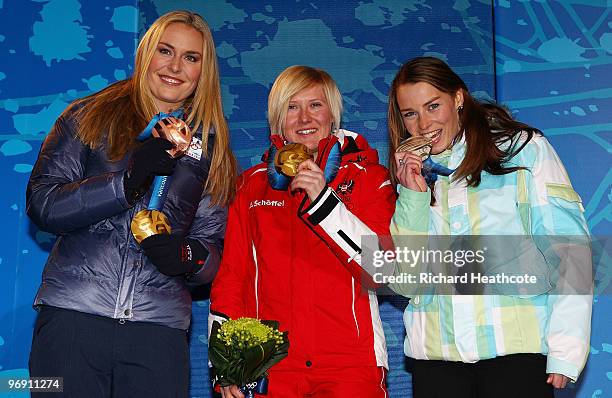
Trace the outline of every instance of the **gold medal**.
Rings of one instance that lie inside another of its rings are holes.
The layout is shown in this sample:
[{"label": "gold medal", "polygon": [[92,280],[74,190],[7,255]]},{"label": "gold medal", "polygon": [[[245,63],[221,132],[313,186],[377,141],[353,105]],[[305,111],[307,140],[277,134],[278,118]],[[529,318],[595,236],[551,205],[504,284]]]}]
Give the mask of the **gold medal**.
[{"label": "gold medal", "polygon": [[396,152],[407,152],[415,154],[420,156],[423,161],[427,159],[430,155],[432,147],[432,140],[428,138],[421,136],[412,136],[401,142],[397,147]]},{"label": "gold medal", "polygon": [[[132,220],[131,225],[131,230],[134,237],[138,243],[150,236],[158,234],[171,234],[171,227],[168,219],[160,210],[163,205],[163,199],[169,187],[169,177],[164,177],[157,176],[156,180],[160,178],[165,178],[168,183],[159,185],[159,191],[154,192],[153,196],[162,199],[154,202],[153,197],[149,205],[149,209],[139,211]],[[192,136],[191,130],[185,121],[174,117],[165,117],[157,122],[150,133],[155,137],[166,139],[175,145],[175,147],[167,151],[172,157],[176,158],[182,156],[188,151]]]},{"label": "gold medal", "polygon": [[131,224],[131,230],[133,235],[138,243],[150,236],[158,234],[171,234],[171,228],[168,219],[164,214],[156,210],[141,210],[133,217]]},{"label": "gold medal", "polygon": [[281,173],[289,177],[294,177],[298,172],[298,168],[299,164],[308,159],[312,159],[313,156],[305,145],[297,143],[291,143],[284,146],[277,151],[274,160],[275,169]]}]

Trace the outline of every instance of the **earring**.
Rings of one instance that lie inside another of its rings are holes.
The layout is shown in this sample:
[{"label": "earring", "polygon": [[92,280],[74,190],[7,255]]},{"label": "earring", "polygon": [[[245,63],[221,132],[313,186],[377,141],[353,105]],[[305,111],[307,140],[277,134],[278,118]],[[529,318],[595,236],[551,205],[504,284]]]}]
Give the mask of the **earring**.
[{"label": "earring", "polygon": [[463,111],[464,106],[463,105],[463,104],[459,105],[457,108],[457,112],[459,112]]}]

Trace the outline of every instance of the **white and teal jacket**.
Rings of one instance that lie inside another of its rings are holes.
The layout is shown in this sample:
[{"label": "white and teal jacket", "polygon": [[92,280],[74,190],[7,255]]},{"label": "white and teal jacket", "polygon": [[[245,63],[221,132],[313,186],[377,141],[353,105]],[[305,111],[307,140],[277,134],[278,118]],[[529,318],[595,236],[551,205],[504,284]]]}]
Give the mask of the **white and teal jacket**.
[{"label": "white and teal jacket", "polygon": [[[541,353],[547,356],[547,373],[563,374],[575,381],[584,367],[589,350],[592,295],[554,295],[549,292],[529,296],[511,295],[413,295],[404,313],[404,322],[407,334],[404,346],[405,355],[417,359],[460,361],[468,363],[516,353]],[[453,181],[451,177],[439,176],[434,188],[435,204],[430,206],[431,192],[416,192],[401,186],[390,231],[394,236],[407,235],[568,235],[589,237],[580,197],[572,187],[567,174],[556,153],[544,136],[536,136],[506,165],[527,167],[526,169],[504,175],[492,175],[483,171],[479,187],[467,187],[464,181]],[[441,154],[433,156],[433,160],[452,169],[457,169],[464,157],[466,145],[463,140]],[[546,262],[555,261],[549,250],[540,250]],[[390,285],[392,289],[410,297],[400,286]]]}]

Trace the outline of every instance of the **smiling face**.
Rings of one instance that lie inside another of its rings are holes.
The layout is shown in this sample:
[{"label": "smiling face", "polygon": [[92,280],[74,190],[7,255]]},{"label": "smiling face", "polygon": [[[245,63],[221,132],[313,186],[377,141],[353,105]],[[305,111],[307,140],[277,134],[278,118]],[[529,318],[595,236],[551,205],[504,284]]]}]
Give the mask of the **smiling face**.
[{"label": "smiling face", "polygon": [[311,150],[316,150],[320,140],[330,135],[332,126],[333,117],[322,86],[320,84],[316,84],[300,91],[290,99],[283,127],[284,138],[290,142],[305,144]]},{"label": "smiling face", "polygon": [[429,83],[421,82],[411,84],[402,84],[396,91],[397,100],[404,126],[412,136],[425,136],[432,139],[432,154],[437,154],[442,152],[450,146],[460,129],[458,108],[463,105],[463,94],[462,89],[452,96],[439,90]]},{"label": "smiling face", "polygon": [[159,111],[168,112],[178,109],[188,97],[193,93],[197,86],[202,68],[202,60],[203,38],[201,33],[194,28],[182,23],[173,23],[168,25],[161,37],[147,71],[147,82]]}]

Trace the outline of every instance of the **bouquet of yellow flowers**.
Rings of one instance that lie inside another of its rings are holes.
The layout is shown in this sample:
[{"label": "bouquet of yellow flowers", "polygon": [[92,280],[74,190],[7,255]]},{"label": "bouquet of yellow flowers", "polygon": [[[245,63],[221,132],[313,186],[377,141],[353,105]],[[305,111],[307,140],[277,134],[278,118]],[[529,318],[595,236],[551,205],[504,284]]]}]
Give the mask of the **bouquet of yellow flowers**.
[{"label": "bouquet of yellow flowers", "polygon": [[228,320],[222,323],[215,321],[212,326],[209,341],[209,359],[215,369],[216,382],[223,387],[233,385],[239,386],[247,397],[252,397],[254,392],[263,393],[267,386],[265,379],[267,370],[287,356],[289,347],[288,332],[282,332],[278,331],[279,323],[275,321],[260,320],[252,318],[240,318],[233,320]]}]

